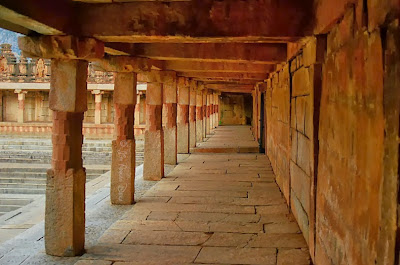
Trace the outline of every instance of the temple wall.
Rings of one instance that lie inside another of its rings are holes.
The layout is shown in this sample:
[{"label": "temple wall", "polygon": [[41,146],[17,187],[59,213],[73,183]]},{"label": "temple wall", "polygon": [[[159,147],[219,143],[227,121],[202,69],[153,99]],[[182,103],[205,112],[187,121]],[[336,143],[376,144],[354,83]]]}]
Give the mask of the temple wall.
[{"label": "temple wall", "polygon": [[[290,51],[290,60],[279,67],[267,82],[266,92],[256,97],[265,96],[267,117],[266,130],[267,154],[270,159],[280,187],[309,245],[311,254],[316,264],[393,264],[397,223],[398,149],[400,94],[399,83],[400,75],[400,33],[398,21],[386,20],[384,26],[377,26],[384,11],[380,8],[370,10],[360,2],[353,6],[343,6],[341,17],[326,23],[321,35],[303,40],[298,48]],[[378,7],[377,1],[368,1],[368,7]],[[329,1],[319,1],[321,9]],[[382,8],[387,8],[385,0]],[[370,11],[372,16],[364,16]]]},{"label": "temple wall", "polygon": [[226,93],[222,93],[220,103],[220,125],[250,125],[252,118],[251,95],[242,94]]}]

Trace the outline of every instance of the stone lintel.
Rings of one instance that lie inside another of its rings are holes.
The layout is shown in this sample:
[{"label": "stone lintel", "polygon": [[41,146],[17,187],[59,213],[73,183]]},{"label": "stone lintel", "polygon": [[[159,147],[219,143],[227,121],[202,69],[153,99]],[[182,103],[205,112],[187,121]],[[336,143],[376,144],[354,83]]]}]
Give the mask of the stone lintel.
[{"label": "stone lintel", "polygon": [[47,36],[43,36],[25,37],[19,37],[18,42],[20,48],[23,56],[33,58],[56,59],[69,59],[67,60],[75,59],[90,60],[102,58],[104,55],[104,43],[93,38],[80,38],[73,36]]},{"label": "stone lintel", "polygon": [[148,72],[139,73],[138,76],[138,81],[140,82],[153,83],[172,83],[176,82],[176,73],[173,71],[162,71],[152,70]]},{"label": "stone lintel", "polygon": [[152,60],[146,58],[142,58],[126,56],[106,56],[104,59],[96,60],[93,64],[95,70],[103,71],[108,72],[143,72],[150,71],[152,66]]}]

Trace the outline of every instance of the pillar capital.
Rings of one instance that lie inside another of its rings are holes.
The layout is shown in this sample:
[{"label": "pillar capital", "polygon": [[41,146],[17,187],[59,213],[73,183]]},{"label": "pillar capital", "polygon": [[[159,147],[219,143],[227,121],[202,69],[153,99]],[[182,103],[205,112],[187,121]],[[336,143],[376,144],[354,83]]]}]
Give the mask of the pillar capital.
[{"label": "pillar capital", "polygon": [[52,73],[50,81],[49,108],[55,111],[72,112],[83,112],[87,110],[87,76],[88,62],[83,60],[64,60],[52,59]]},{"label": "pillar capital", "polygon": [[72,36],[51,36],[43,35],[41,36],[36,36],[30,37],[26,36],[18,38],[18,43],[24,57],[51,59],[63,59],[70,60],[74,59],[89,60],[98,59],[104,57],[104,43],[94,38],[84,38]]},{"label": "pillar capital", "polygon": [[19,102],[20,100],[24,100],[25,98],[25,96],[27,93],[28,92],[20,89],[16,89],[15,91],[14,89],[14,93],[18,94],[18,98]]},{"label": "pillar capital", "polygon": [[104,58],[96,60],[92,64],[95,70],[103,71],[108,72],[146,72],[151,70],[152,64],[152,60],[146,58],[142,58],[127,56],[105,56]]},{"label": "pillar capital", "polygon": [[93,90],[90,92],[94,95],[100,95],[104,94],[104,91],[97,89],[95,90]]}]

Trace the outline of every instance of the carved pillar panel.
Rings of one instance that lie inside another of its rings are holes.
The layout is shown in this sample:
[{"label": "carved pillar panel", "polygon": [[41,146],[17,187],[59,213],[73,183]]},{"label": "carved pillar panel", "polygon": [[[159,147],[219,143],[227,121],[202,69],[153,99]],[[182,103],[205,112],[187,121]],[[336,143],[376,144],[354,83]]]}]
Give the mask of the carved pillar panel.
[{"label": "carved pillar panel", "polygon": [[136,91],[137,77],[136,73],[129,72],[131,73],[115,73],[114,98],[114,139],[112,143],[112,156],[111,179],[111,200],[112,204],[125,205],[134,204],[135,176],[135,148],[134,125],[134,112],[136,101]]},{"label": "carved pillar panel", "polygon": [[146,95],[146,127],[145,136],[144,157],[143,178],[146,180],[161,180],[164,176],[164,133],[162,125],[162,117],[163,87],[162,83],[148,83]]}]

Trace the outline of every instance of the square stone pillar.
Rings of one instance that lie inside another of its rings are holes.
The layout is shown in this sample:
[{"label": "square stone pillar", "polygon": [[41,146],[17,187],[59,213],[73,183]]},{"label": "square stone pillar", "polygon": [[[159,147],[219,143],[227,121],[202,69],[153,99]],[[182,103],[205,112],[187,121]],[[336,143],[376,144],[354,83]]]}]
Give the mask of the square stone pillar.
[{"label": "square stone pillar", "polygon": [[135,148],[134,125],[134,112],[137,94],[136,90],[137,80],[137,74],[132,72],[123,73],[115,72],[114,93],[114,139],[112,143],[111,185],[110,194],[112,204],[123,205],[129,205],[134,203],[135,177]]},{"label": "square stone pillar", "polygon": [[198,142],[202,142],[203,140],[203,98],[202,91],[198,90],[196,92],[196,141]]},{"label": "square stone pillar", "polygon": [[211,91],[209,95],[210,99],[210,131],[214,131],[212,130],[216,127],[214,127],[215,120],[214,109],[214,91]]},{"label": "square stone pillar", "polygon": [[215,103],[214,107],[215,119],[215,127],[216,129],[219,125],[219,94],[218,92],[214,94],[215,98],[214,105]]},{"label": "square stone pillar", "polygon": [[206,94],[206,135],[209,135],[211,131],[211,95],[209,91],[207,91]]},{"label": "square stone pillar", "polygon": [[137,93],[137,97],[135,106],[134,119],[134,125],[140,125],[140,108],[141,94]]},{"label": "square stone pillar", "polygon": [[18,98],[18,104],[17,121],[19,123],[24,123],[25,119],[24,120],[25,104],[25,96],[27,92],[28,91],[17,90],[13,91],[17,94]]},{"label": "square stone pillar", "polygon": [[160,83],[147,83],[146,102],[146,129],[145,134],[143,179],[147,180],[161,180],[164,176],[164,134],[162,126],[162,117],[163,85]]},{"label": "square stone pillar", "polygon": [[196,146],[196,93],[197,85],[196,81],[192,80],[190,82],[190,94],[189,99],[190,97],[189,112],[189,148],[195,148]]},{"label": "square stone pillar", "polygon": [[104,91],[97,90],[93,90],[92,93],[95,97],[95,124],[101,124],[101,108],[102,98],[102,94],[104,94]]},{"label": "square stone pillar", "polygon": [[164,109],[166,113],[164,115],[165,119],[164,134],[164,164],[177,165],[177,86],[176,79],[173,82],[163,83],[163,95]]},{"label": "square stone pillar", "polygon": [[84,253],[85,231],[85,189],[86,175],[82,160],[82,145],[83,141],[82,128],[84,113],[87,109],[87,72],[88,62],[79,60],[57,60],[53,59],[51,63],[52,72],[50,85],[49,106],[53,111],[53,123],[52,142],[53,146],[52,159],[52,168],[47,171],[45,222],[45,246],[47,254],[57,256],[76,256]]},{"label": "square stone pillar", "polygon": [[203,100],[203,142],[207,137],[207,105],[207,90],[202,90]]},{"label": "square stone pillar", "polygon": [[189,96],[190,98],[189,91],[189,86],[186,78],[180,77],[178,79],[178,111],[177,115],[178,141],[178,153],[185,154],[189,153]]}]

